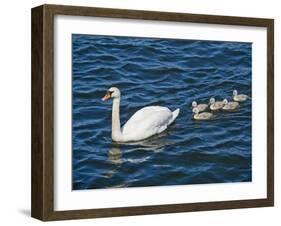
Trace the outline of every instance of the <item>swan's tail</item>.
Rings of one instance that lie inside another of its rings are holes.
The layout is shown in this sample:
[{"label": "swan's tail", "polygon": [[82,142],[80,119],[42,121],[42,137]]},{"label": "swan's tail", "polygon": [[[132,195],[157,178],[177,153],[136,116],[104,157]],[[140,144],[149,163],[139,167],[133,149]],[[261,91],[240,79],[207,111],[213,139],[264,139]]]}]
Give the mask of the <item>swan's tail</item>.
[{"label": "swan's tail", "polygon": [[180,112],[180,109],[179,108],[174,111],[172,113],[173,116],[169,124],[172,124],[178,116]]}]

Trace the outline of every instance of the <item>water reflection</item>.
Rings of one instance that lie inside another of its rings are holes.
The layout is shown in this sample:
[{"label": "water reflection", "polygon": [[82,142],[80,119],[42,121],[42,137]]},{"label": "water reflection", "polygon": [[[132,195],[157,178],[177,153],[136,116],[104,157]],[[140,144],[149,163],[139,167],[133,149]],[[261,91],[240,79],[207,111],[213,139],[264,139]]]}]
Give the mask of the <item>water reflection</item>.
[{"label": "water reflection", "polygon": [[108,152],[108,160],[112,163],[116,165],[120,165],[122,164],[124,160],[122,158],[122,153],[120,147],[120,145],[118,144],[114,144],[114,142]]},{"label": "water reflection", "polygon": [[[131,164],[136,165],[150,161],[151,156],[155,153],[163,151],[166,146],[171,145],[171,141],[167,140],[167,135],[169,134],[169,130],[162,133],[154,136],[148,139],[142,141],[126,143],[120,143],[112,142],[107,154],[108,160],[112,165],[110,169],[104,172],[103,176],[108,179],[111,178],[114,182],[114,178],[118,178],[124,171],[124,167],[128,167],[124,164]],[[135,179],[133,180],[128,180],[125,184],[123,181],[119,184],[120,183],[110,185],[106,187],[127,187],[131,182],[137,180]],[[142,152],[145,151],[145,153]]]},{"label": "water reflection", "polygon": [[120,165],[126,161],[131,160],[127,159],[127,160],[122,157],[122,149],[126,149],[126,146],[130,146],[130,150],[133,151],[143,150],[148,151],[158,152],[162,151],[165,147],[171,145],[172,142],[167,139],[167,135],[169,135],[169,130],[163,132],[148,139],[142,141],[132,142],[122,143],[112,142],[111,146],[108,152],[108,160],[112,163],[116,165]]}]

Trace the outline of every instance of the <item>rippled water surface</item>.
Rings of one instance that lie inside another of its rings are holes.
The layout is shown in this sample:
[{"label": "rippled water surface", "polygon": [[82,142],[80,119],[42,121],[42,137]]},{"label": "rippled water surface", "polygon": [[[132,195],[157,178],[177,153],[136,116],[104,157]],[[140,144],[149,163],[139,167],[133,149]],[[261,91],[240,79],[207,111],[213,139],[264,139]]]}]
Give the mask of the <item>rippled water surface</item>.
[{"label": "rippled water surface", "polygon": [[[218,112],[214,120],[201,122],[192,120],[191,102],[195,100],[201,103],[207,103],[210,97],[214,97],[219,100],[225,98],[232,99],[232,90],[237,89],[239,93],[251,94],[251,60],[252,48],[250,43],[158,39],[104,36],[78,35],[73,35],[72,39],[73,49],[72,87],[73,93],[73,121],[72,132],[73,156],[72,160],[73,172],[73,189],[84,189],[120,187],[150,186],[211,183],[240,182],[251,181],[251,99],[243,103],[238,111],[230,113]],[[180,108],[181,112],[175,123],[167,130],[161,134],[139,143],[121,144],[114,143],[111,139],[111,115],[112,101],[104,102],[100,100],[110,86],[117,86],[122,91],[121,106],[121,124],[125,123],[136,111],[145,106],[154,105],[166,106],[172,110]]]}]

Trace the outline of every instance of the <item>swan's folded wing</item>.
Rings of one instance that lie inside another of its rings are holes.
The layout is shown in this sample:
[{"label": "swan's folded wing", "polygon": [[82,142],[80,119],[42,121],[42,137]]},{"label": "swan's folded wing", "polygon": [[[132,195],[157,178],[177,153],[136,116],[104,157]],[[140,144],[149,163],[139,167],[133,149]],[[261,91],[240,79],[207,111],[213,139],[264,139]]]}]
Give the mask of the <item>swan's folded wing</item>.
[{"label": "swan's folded wing", "polygon": [[156,134],[160,133],[166,129],[169,124],[169,123],[173,116],[172,113],[169,109],[165,107],[152,106],[150,107],[146,107],[141,109],[134,114],[127,122],[123,127],[122,130],[123,135],[126,136],[134,137],[136,139],[144,139],[155,134]]},{"label": "swan's folded wing", "polygon": [[142,122],[145,118],[149,117],[153,114],[157,114],[170,113],[171,115],[171,111],[166,107],[156,106],[149,106],[141,109],[134,113],[128,121],[124,124],[123,129],[129,126],[135,125],[135,123],[137,123]]}]

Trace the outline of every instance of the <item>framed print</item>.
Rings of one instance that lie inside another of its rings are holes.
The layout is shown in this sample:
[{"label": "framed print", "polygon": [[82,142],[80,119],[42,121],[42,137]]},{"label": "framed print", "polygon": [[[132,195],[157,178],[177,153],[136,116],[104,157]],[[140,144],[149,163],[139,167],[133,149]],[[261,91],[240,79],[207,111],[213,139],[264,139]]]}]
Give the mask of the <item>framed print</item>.
[{"label": "framed print", "polygon": [[205,15],[53,5],[43,5],[32,9],[32,216],[43,221],[181,212],[273,206],[274,200],[274,21],[270,19]]}]

